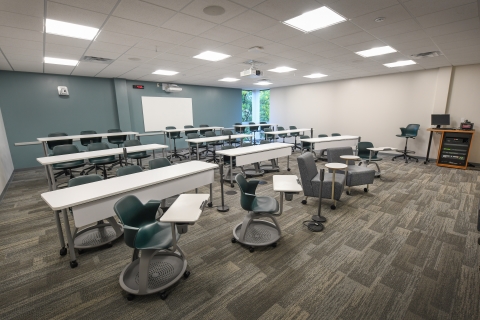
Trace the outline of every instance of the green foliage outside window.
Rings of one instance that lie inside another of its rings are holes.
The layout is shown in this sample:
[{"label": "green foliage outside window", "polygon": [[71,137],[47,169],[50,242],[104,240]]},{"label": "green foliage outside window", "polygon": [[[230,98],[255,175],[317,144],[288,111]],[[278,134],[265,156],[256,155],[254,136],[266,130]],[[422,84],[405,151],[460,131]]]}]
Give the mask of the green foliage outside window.
[{"label": "green foliage outside window", "polygon": [[270,90],[264,90],[260,91],[260,121],[264,121],[268,122],[269,121],[270,111]]},{"label": "green foliage outside window", "polygon": [[244,122],[248,122],[252,121],[252,91],[248,91],[244,90],[242,92],[242,121]]}]

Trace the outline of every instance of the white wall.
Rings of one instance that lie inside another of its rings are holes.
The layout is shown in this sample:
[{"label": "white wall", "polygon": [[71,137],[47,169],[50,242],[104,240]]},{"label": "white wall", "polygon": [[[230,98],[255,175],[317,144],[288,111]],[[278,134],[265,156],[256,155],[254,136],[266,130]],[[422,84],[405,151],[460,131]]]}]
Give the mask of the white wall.
[{"label": "white wall", "polygon": [[8,143],[5,129],[2,114],[0,109],[0,194],[2,193],[13,172],[14,169]]},{"label": "white wall", "polygon": [[[295,125],[299,127],[314,127],[314,136],[322,133],[329,134],[336,132],[346,135],[360,135],[363,141],[370,141],[376,146],[386,146],[404,148],[405,139],[395,136],[401,133],[399,128],[416,123],[421,124],[416,140],[409,139],[408,149],[413,150],[420,156],[425,156],[427,148],[429,133],[425,130],[431,127],[430,122],[433,111],[440,113],[444,112],[447,105],[447,95],[438,94],[436,90],[448,90],[451,81],[450,76],[451,68],[442,68],[429,70],[378,76],[271,89],[271,122],[286,126]],[[436,158],[436,150],[439,137],[435,137],[431,153],[431,158]],[[444,110],[440,112],[442,104]]]}]

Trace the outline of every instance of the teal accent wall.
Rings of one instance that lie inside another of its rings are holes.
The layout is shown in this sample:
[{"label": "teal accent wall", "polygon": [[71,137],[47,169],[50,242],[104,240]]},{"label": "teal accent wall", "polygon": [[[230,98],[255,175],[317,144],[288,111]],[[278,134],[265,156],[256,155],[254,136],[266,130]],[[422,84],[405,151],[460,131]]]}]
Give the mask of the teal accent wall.
[{"label": "teal accent wall", "polygon": [[[96,78],[61,75],[0,71],[0,107],[2,111],[9,145],[15,169],[19,169],[39,166],[36,158],[44,156],[41,145],[17,146],[13,143],[35,141],[39,137],[44,137],[53,132],[65,132],[70,135],[78,134],[83,130],[94,130],[100,133],[113,128],[144,132],[141,96],[178,97],[192,97],[194,125],[205,124],[216,126],[230,127],[241,119],[241,90],[237,89],[182,85],[183,91],[179,93],[166,93],[153,82],[132,81],[121,79]],[[163,143],[163,136],[143,137],[141,143]],[[66,97],[58,96],[57,86],[67,86],[70,95]],[[133,84],[141,84],[145,86],[145,90],[133,89]],[[176,145],[181,148],[186,146],[183,140]],[[86,147],[78,146],[82,151]]]}]

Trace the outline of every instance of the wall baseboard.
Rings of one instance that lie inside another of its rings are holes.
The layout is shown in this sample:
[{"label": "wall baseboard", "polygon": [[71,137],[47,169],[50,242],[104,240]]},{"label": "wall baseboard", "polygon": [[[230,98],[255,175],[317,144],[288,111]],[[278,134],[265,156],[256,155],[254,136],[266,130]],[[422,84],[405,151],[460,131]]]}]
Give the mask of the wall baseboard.
[{"label": "wall baseboard", "polygon": [[14,170],[11,175],[3,190],[0,195],[0,204],[3,199],[6,193],[13,178],[15,170]]}]

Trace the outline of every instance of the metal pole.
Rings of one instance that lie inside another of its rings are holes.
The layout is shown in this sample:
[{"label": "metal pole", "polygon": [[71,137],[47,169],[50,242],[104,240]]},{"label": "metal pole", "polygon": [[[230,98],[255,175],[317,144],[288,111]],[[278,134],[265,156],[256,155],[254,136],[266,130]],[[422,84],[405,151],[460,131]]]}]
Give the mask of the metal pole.
[{"label": "metal pole", "polygon": [[[221,196],[221,206],[219,206],[217,207],[217,211],[221,212],[225,212],[229,211],[229,207],[224,205],[224,188],[223,169],[224,163],[222,159],[222,163],[220,165],[220,178]],[[223,160],[223,157],[222,158]]]},{"label": "metal pole", "polygon": [[311,138],[313,138],[313,128],[311,128]]}]

